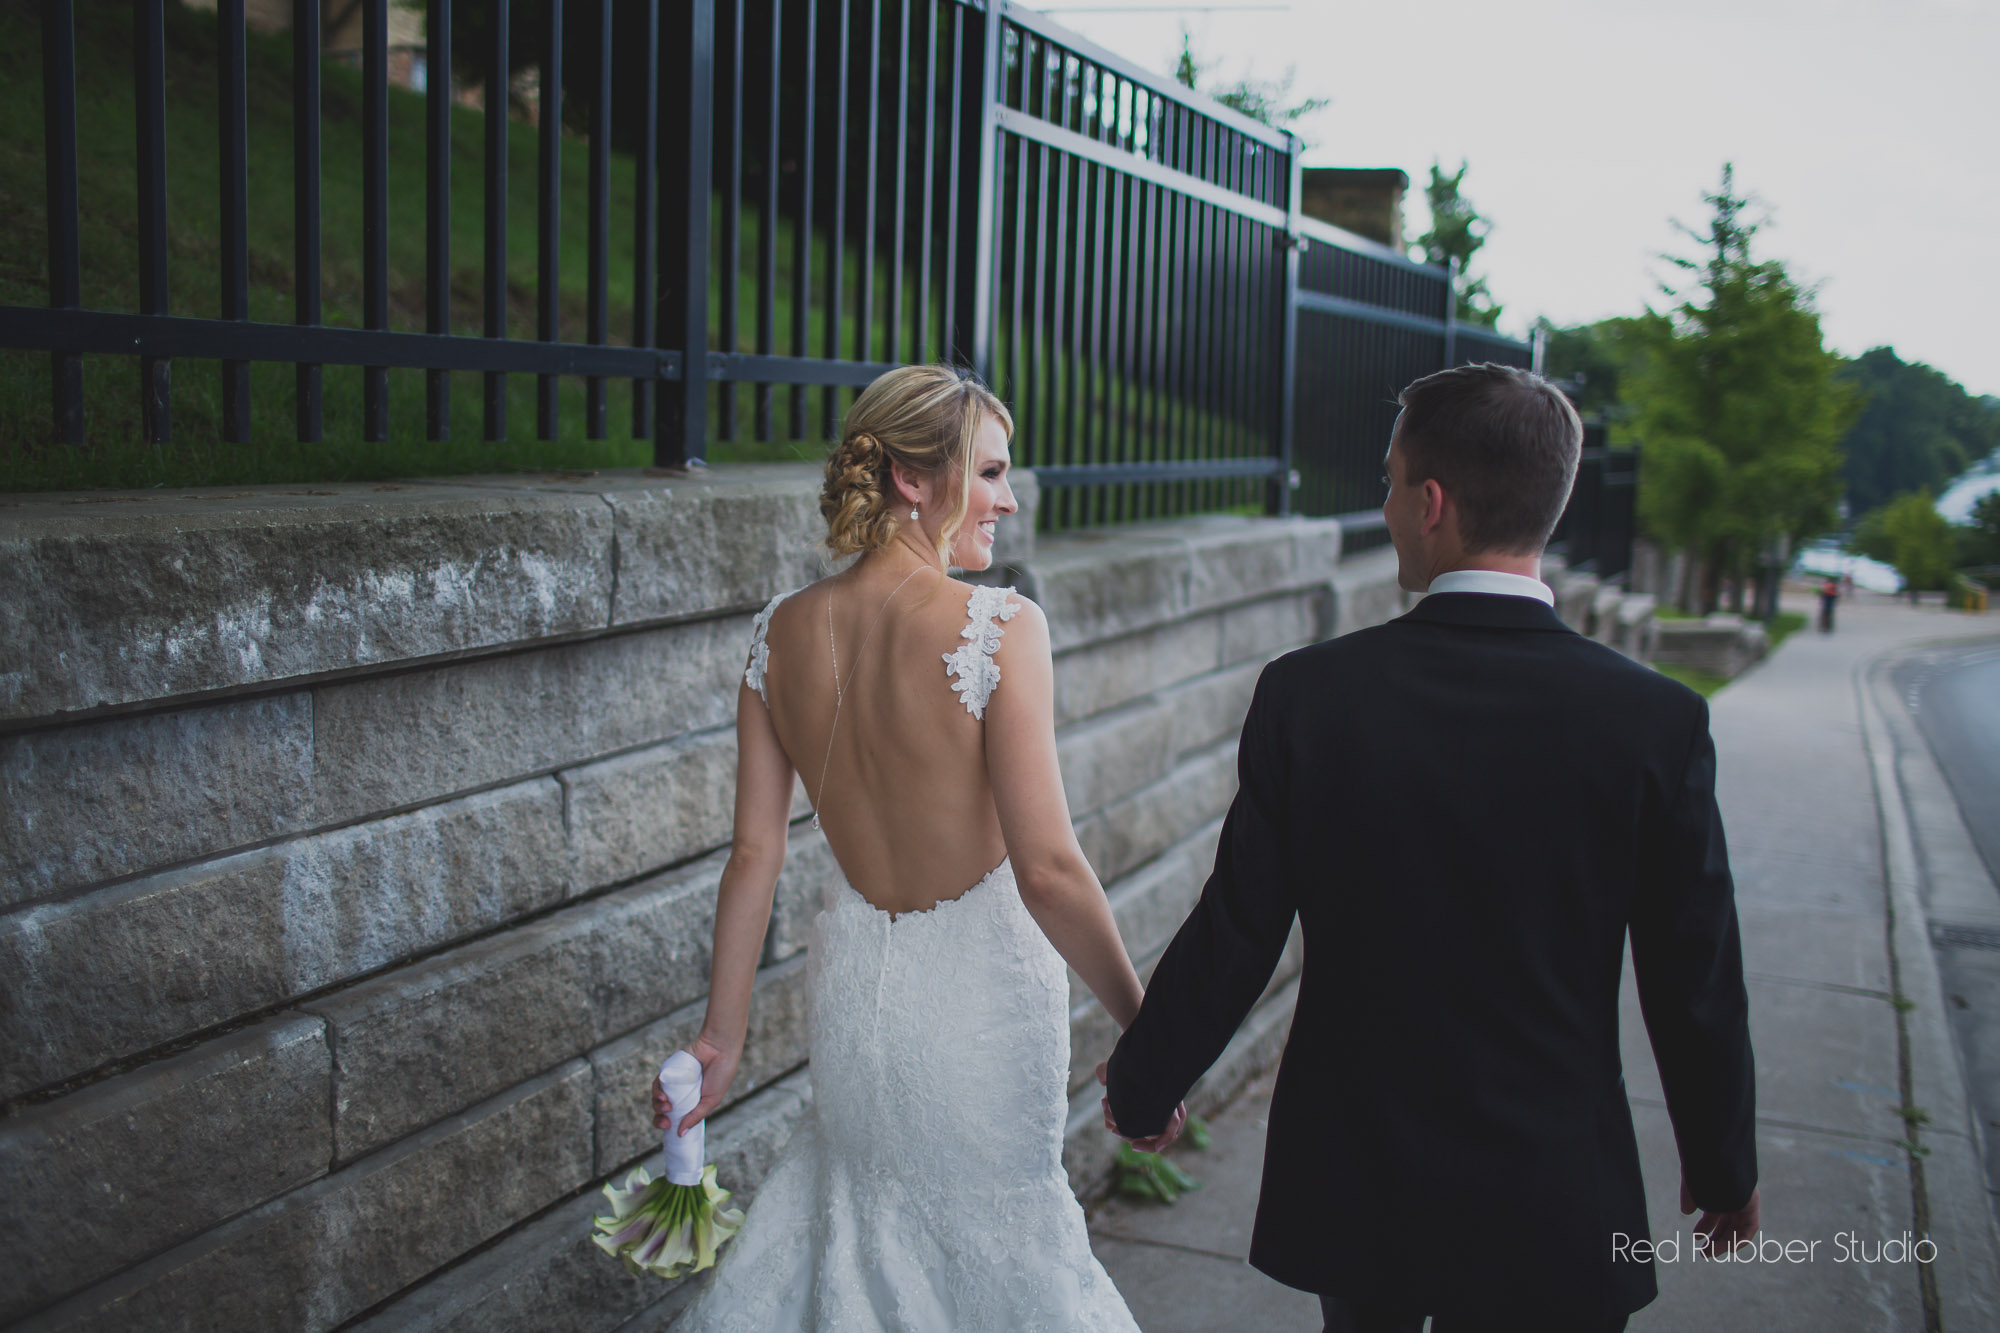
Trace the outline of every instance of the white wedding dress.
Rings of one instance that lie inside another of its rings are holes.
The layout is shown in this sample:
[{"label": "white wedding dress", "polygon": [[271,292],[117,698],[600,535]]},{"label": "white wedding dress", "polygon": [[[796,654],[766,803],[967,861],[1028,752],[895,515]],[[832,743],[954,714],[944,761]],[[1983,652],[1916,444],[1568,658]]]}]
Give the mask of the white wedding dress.
[{"label": "white wedding dress", "polygon": [[[1021,903],[1010,865],[1004,861],[961,896],[893,919],[841,882],[812,925],[807,966],[812,1102],[752,1203],[741,1232],[724,1247],[711,1285],[673,1327],[675,1333],[773,1333],[799,1331],[930,1333],[1138,1330],[1111,1279],[1091,1252],[1084,1218],[1061,1165],[1069,1053],[1066,966]],[[963,646],[946,657],[946,680],[977,718],[1000,678],[992,655],[1013,612],[1008,589],[976,588],[970,600]],[[748,681],[762,695],[769,652],[764,635],[776,600],[756,619]]]}]

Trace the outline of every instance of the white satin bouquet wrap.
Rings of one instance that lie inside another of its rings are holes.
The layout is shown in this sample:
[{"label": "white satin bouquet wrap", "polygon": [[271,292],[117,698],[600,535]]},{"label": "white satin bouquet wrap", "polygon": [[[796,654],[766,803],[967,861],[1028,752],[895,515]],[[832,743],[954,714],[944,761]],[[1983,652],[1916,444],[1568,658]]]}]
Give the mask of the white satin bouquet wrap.
[{"label": "white satin bouquet wrap", "polygon": [[650,1272],[669,1280],[713,1266],[718,1248],[738,1231],[744,1219],[741,1209],[721,1209],[731,1195],[717,1186],[715,1166],[705,1163],[705,1124],[697,1124],[685,1137],[678,1132],[682,1118],[700,1101],[702,1070],[698,1060],[687,1051],[676,1051],[661,1067],[658,1084],[672,1107],[663,1140],[665,1159],[663,1176],[655,1180],[642,1166],[628,1175],[622,1188],[607,1183],[602,1190],[614,1209],[611,1217],[594,1217],[594,1243],[606,1253],[620,1259],[632,1273]]}]

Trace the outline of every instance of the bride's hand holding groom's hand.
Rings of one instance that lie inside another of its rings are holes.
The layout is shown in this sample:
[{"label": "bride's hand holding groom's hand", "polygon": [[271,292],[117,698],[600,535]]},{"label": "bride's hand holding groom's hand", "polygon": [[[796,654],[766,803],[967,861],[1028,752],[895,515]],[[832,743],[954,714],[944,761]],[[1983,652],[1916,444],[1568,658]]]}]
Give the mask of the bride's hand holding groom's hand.
[{"label": "bride's hand holding groom's hand", "polygon": [[[1108,1097],[1101,1099],[1105,1128],[1127,1140],[1139,1152],[1159,1153],[1176,1140],[1185,1126],[1187,1112],[1185,1102],[1178,1104],[1165,1129],[1157,1135],[1137,1138],[1124,1134],[1117,1125],[1112,1115]],[[1096,1070],[1097,1081],[1102,1085],[1108,1085],[1108,1064],[1100,1063]]]},{"label": "bride's hand holding groom's hand", "polygon": [[[685,1134],[700,1122],[724,1100],[737,1071],[741,1053],[741,1042],[726,1046],[703,1032],[686,1048],[702,1066],[703,1073],[700,1099],[681,1122],[680,1133]],[[670,1115],[673,1107],[656,1080],[650,1084],[654,1126],[662,1131],[671,1128]]]}]

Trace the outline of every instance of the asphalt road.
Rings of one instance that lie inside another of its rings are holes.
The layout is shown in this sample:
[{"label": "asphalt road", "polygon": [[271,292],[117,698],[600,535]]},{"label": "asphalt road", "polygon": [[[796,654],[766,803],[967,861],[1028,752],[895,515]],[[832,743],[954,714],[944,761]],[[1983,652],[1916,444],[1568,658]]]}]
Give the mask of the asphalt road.
[{"label": "asphalt road", "polygon": [[1896,686],[1919,724],[1955,796],[1966,825],[1995,883],[2000,885],[2000,646],[1989,641],[1940,649],[1904,663],[1895,673]]}]

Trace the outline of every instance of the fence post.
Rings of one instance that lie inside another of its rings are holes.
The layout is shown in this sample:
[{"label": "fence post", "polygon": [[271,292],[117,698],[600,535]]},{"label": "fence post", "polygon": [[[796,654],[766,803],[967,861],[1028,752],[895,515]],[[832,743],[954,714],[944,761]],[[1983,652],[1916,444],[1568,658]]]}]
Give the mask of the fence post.
[{"label": "fence post", "polygon": [[1288,516],[1291,510],[1297,384],[1298,298],[1302,256],[1307,243],[1301,229],[1302,193],[1301,145],[1297,135],[1287,130],[1287,219],[1284,240],[1280,416],[1279,425],[1280,470],[1274,481],[1274,502],[1269,506],[1280,516]]},{"label": "fence post", "polygon": [[989,385],[993,382],[993,352],[998,253],[994,239],[999,151],[997,112],[1000,94],[1000,64],[1004,39],[1004,0],[987,0],[978,27],[977,78],[966,82],[966,95],[978,101],[966,120],[974,136],[970,216],[962,217],[963,233],[955,239],[955,247],[970,260],[960,267],[960,282],[966,289],[954,304],[957,327],[949,330],[952,352],[967,358],[973,370]]},{"label": "fence post", "polygon": [[681,351],[679,380],[663,380],[655,397],[654,466],[678,470],[704,455],[707,430],[709,221],[711,191],[714,42],[714,0],[674,0],[662,16],[658,57],[660,71],[658,305],[656,328],[660,347]]}]

